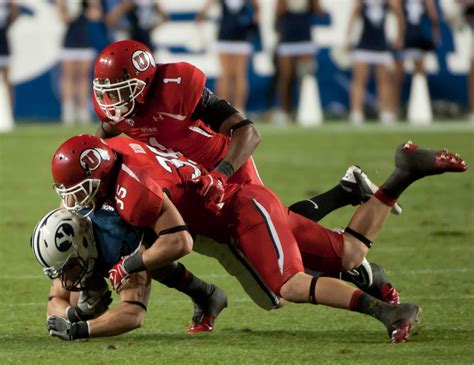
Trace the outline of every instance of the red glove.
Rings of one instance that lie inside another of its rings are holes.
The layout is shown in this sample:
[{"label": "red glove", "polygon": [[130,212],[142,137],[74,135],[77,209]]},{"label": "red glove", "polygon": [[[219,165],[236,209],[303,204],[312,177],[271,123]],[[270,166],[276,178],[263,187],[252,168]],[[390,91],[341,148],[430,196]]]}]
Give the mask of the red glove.
[{"label": "red glove", "polygon": [[213,170],[206,175],[200,176],[192,180],[197,185],[199,190],[199,194],[205,198],[205,206],[214,212],[219,213],[222,208],[223,204],[224,192],[224,186],[227,181],[227,177],[221,173],[215,170]]},{"label": "red glove", "polygon": [[129,279],[130,275],[124,268],[123,264],[126,257],[122,257],[121,260],[116,263],[109,271],[109,279],[115,291],[118,293],[122,290],[127,283]]}]

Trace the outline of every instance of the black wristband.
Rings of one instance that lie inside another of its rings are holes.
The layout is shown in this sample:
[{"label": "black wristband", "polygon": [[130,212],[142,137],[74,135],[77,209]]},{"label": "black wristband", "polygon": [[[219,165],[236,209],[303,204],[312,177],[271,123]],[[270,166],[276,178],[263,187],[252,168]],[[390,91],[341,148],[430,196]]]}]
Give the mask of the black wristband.
[{"label": "black wristband", "polygon": [[230,178],[234,173],[234,168],[230,162],[223,160],[216,166],[215,170],[216,170],[224,175],[228,178]]},{"label": "black wristband", "polygon": [[75,328],[75,332],[73,334],[73,339],[89,338],[89,326],[87,322],[80,322],[75,324],[74,323]]}]

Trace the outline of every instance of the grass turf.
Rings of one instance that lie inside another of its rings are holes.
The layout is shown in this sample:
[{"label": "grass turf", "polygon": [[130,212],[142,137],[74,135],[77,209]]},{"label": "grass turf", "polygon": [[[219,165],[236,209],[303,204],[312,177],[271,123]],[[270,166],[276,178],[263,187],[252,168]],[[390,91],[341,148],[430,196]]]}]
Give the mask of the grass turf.
[{"label": "grass turf", "polygon": [[[292,304],[278,311],[265,312],[251,302],[233,278],[228,277],[215,261],[193,253],[182,261],[197,275],[222,287],[229,294],[229,308],[219,316],[215,332],[210,335],[189,336],[184,332],[192,313],[191,303],[185,296],[154,283],[145,327],[119,337],[67,342],[47,336],[45,312],[49,282],[34,259],[28,243],[32,229],[41,215],[59,203],[51,187],[50,159],[57,146],[69,136],[84,130],[67,130],[55,125],[26,125],[18,126],[14,132],[0,136],[0,305],[0,363],[48,364],[59,363],[80,364],[183,363],[364,363],[426,364],[443,363],[473,363],[474,315],[474,257],[473,236],[474,206],[473,171],[429,178],[414,185],[399,199],[405,211],[402,216],[390,218],[369,255],[369,259],[385,266],[389,277],[400,290],[403,302],[416,302],[423,307],[422,328],[408,343],[397,345],[388,344],[384,327],[374,319],[354,313],[318,306]],[[384,129],[377,126],[355,129],[337,125],[315,129],[261,127],[264,139],[255,156],[263,180],[288,204],[332,187],[352,162],[361,165],[373,181],[381,183],[392,169],[394,146],[409,139],[426,147],[446,147],[459,153],[469,162],[474,163],[474,129],[461,124],[435,126],[426,130],[407,127]],[[346,207],[326,217],[322,223],[330,227],[345,225],[353,212],[353,207]]]}]

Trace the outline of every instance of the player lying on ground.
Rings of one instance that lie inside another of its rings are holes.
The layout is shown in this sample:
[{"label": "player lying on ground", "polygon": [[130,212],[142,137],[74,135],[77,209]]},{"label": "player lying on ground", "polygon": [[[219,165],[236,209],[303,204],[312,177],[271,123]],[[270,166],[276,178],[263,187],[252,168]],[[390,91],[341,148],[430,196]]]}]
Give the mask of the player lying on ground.
[{"label": "player lying on ground", "polygon": [[[156,64],[151,52],[144,44],[134,41],[126,40],[113,43],[106,47],[96,59],[94,67],[94,101],[95,110],[102,123],[95,135],[105,138],[124,133],[133,138],[160,149],[168,148],[181,153],[188,158],[198,163],[207,169],[207,184],[220,183],[250,183],[263,186],[251,155],[261,141],[260,134],[251,121],[226,101],[219,98],[205,87],[206,78],[202,71],[190,64],[184,62],[164,64]],[[290,206],[291,210],[317,222],[327,214],[336,209],[350,204],[357,205],[361,202],[357,194],[353,194],[351,186],[342,186],[338,184],[331,190],[307,200],[300,201]],[[219,204],[223,198],[219,191],[212,189],[204,196],[210,204]],[[362,197],[364,201],[368,200],[372,192],[369,188],[369,193]],[[396,203],[394,210],[398,214],[402,211]]]},{"label": "player lying on ground", "polygon": [[[452,171],[457,172],[466,171],[467,165],[459,156],[445,151],[433,151],[417,147],[410,142],[399,146],[396,151],[394,172],[370,200],[358,208],[343,233],[333,232],[287,209],[271,191],[263,186],[227,184],[206,185],[207,172],[191,161],[171,153],[162,153],[146,145],[127,138],[115,138],[106,142],[91,136],[84,135],[71,138],[58,148],[53,158],[53,175],[57,190],[67,208],[76,211],[88,207],[92,209],[107,199],[114,200],[117,211],[129,224],[152,227],[159,236],[154,244],[142,253],[138,252],[123,259],[110,271],[109,277],[119,291],[130,274],[163,266],[189,253],[192,248],[192,240],[184,221],[192,232],[210,237],[219,242],[236,244],[244,253],[268,286],[285,300],[299,303],[306,302],[353,310],[373,316],[385,325],[393,343],[407,340],[420,313],[419,307],[413,304],[395,305],[383,302],[334,278],[326,277],[314,277],[304,272],[304,267],[321,272],[347,271],[360,265],[399,196],[413,182],[426,176]],[[224,201],[213,210],[203,198],[211,187],[215,189],[223,189]]]},{"label": "player lying on ground", "polygon": [[[31,245],[36,258],[48,276],[55,279],[50,290],[48,305],[48,316],[55,315],[66,318],[73,323],[95,318],[106,310],[111,301],[111,296],[104,278],[108,276],[108,271],[122,256],[133,253],[139,246],[143,239],[147,243],[143,230],[134,228],[126,224],[111,208],[96,210],[89,218],[80,218],[65,209],[56,209],[46,214],[35,227],[31,240]],[[204,282],[190,272],[180,263],[172,263],[159,270],[135,277],[133,289],[120,293],[121,305],[113,310],[112,314],[93,322],[90,327],[92,337],[120,334],[133,329],[143,321],[150,289],[150,281],[148,276],[171,288],[175,289],[187,295],[193,300],[194,310],[192,325],[188,328],[189,332],[209,332],[213,330],[214,320],[222,309],[228,305],[225,293],[215,285]],[[108,321],[108,316],[121,317],[121,322]],[[80,291],[79,300],[77,295],[71,292]]]}]

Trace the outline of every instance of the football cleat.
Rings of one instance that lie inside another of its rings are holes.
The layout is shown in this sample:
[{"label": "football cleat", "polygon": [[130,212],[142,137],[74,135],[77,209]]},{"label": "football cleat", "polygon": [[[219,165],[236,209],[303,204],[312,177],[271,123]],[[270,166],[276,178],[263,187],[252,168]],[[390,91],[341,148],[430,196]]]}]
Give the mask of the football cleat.
[{"label": "football cleat", "polygon": [[420,319],[421,312],[422,312],[420,307],[414,304],[400,304],[393,307],[393,309],[387,314],[386,325],[389,337],[392,343],[401,343],[406,341],[415,330]]},{"label": "football cleat", "polygon": [[192,320],[192,324],[188,327],[187,332],[191,334],[197,333],[212,332],[214,328],[214,323],[217,317],[222,310],[227,307],[227,297],[224,291],[213,284],[207,299],[207,303],[201,304],[194,302],[194,314]]},{"label": "football cleat", "polygon": [[398,146],[395,155],[395,166],[399,169],[410,173],[419,178],[426,176],[440,174],[447,172],[463,172],[468,169],[468,165],[460,156],[445,149],[436,151],[419,147],[410,141],[406,143]]},{"label": "football cleat", "polygon": [[[358,205],[369,200],[372,195],[380,188],[370,180],[367,175],[359,166],[355,165],[351,165],[347,170],[345,174],[341,179],[340,184],[343,189],[351,195],[351,205]],[[391,211],[393,214],[400,215],[402,212],[402,208],[397,202]]]}]

